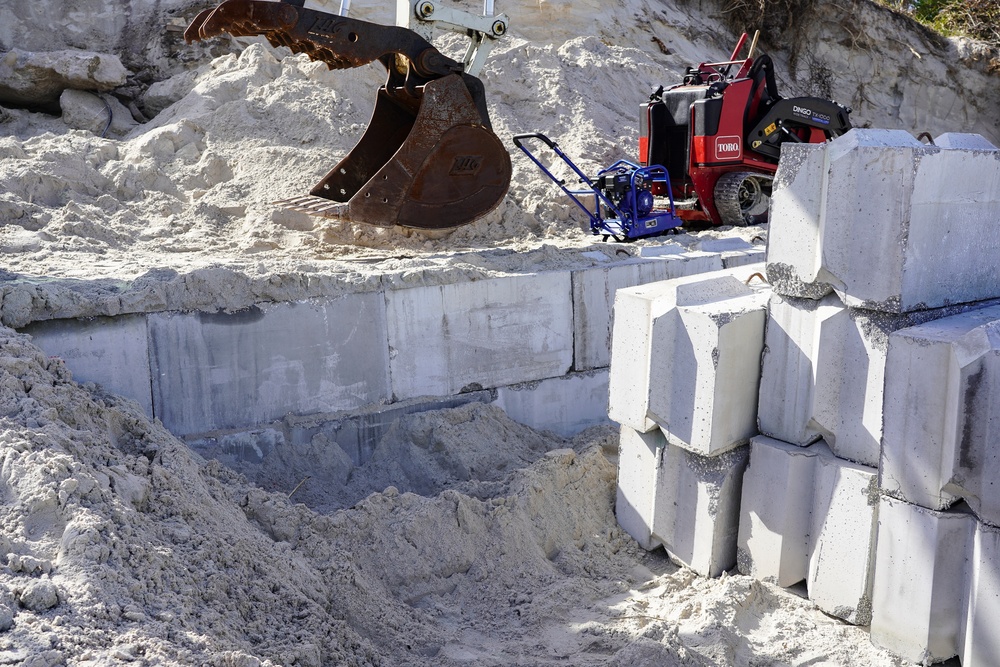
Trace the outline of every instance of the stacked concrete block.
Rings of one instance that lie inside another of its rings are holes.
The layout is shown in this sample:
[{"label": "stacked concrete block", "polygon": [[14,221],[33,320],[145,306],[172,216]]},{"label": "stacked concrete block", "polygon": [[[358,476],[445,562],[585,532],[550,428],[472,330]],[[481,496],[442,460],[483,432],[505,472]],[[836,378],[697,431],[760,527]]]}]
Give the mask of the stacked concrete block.
[{"label": "stacked concrete block", "polygon": [[619,459],[619,478],[616,507],[619,524],[647,550],[662,545],[673,558],[704,576],[717,576],[735,565],[742,477],[748,455],[748,448],[743,446],[714,457],[701,456],[668,443],[659,430],[641,433],[623,425],[621,429]]},{"label": "stacked concrete block", "polygon": [[[880,505],[875,573],[876,583],[873,593],[872,641],[908,660],[928,664],[948,659],[958,654],[966,609],[967,563],[971,538],[976,528],[975,518],[966,511],[934,511],[883,496]],[[974,666],[964,662],[965,667]]]},{"label": "stacked concrete block", "polygon": [[571,369],[573,352],[573,310],[570,273],[553,272],[389,291],[385,295],[392,393],[399,400],[424,396],[445,396],[477,389],[496,387],[565,375]]},{"label": "stacked concrete block", "polygon": [[944,509],[960,498],[965,499],[981,520],[1000,527],[1000,451],[996,450],[1000,437],[1000,306],[992,306],[898,331],[890,336],[886,377],[884,433],[880,482],[884,493],[931,509]]},{"label": "stacked concrete block", "polygon": [[879,465],[883,425],[883,407],[890,334],[897,331],[964,312],[973,312],[992,302],[965,304],[908,313],[888,313],[845,306],[837,294],[829,294],[818,300],[791,297],[775,294],[769,302],[765,352],[762,364],[758,417],[760,433],[794,444],[806,445],[822,437],[837,456],[875,468]]},{"label": "stacked concrete block", "polygon": [[609,386],[609,413],[612,419],[642,433],[660,427],[669,443],[709,457],[747,442],[756,432],[756,402],[759,379],[759,361],[763,343],[764,311],[769,290],[747,280],[761,267],[749,266],[620,290],[616,299]]},{"label": "stacked concrete block", "polygon": [[751,440],[750,464],[744,476],[738,545],[738,564],[741,572],[757,578],[773,581],[781,586],[789,586],[804,580],[811,600],[825,612],[856,624],[865,625],[870,621],[877,515],[877,470],[836,458],[822,440],[806,448],[761,436]]},{"label": "stacked concrete block", "polygon": [[979,523],[974,533],[970,559],[967,565],[967,591],[962,622],[962,632],[959,643],[961,663],[965,667],[974,667],[996,665],[1000,659],[1000,639],[998,639],[997,626],[1000,619],[1000,529]]},{"label": "stacked concrete block", "polygon": [[810,448],[799,447],[764,437],[755,437],[751,442],[750,464],[744,476],[738,540],[738,566],[740,572],[758,579],[772,581],[782,587],[791,586],[805,579],[808,572],[809,536],[812,488],[816,453]]},{"label": "stacked concrete block", "polygon": [[880,509],[871,636],[873,642],[896,653],[905,659],[926,665],[958,656],[963,667],[989,667],[997,664],[998,651],[996,629],[1000,613],[1000,530],[977,520],[964,503],[947,510],[933,510],[883,496]]},{"label": "stacked concrete block", "polygon": [[995,628],[1000,616],[1000,536],[995,526],[1000,525],[1000,455],[995,452],[1000,430],[1000,306],[993,305],[898,331],[890,335],[885,388],[885,416],[880,479],[883,494],[875,600],[877,617],[872,624],[872,641],[907,658],[932,662],[958,655],[964,667],[996,664]]},{"label": "stacked concrete block", "polygon": [[112,318],[101,317],[84,320],[52,320],[35,323],[22,330],[32,336],[33,342],[49,355],[61,357],[72,371],[74,380],[81,383],[92,382],[102,385],[107,390],[138,402],[148,416],[153,417],[149,356],[145,316],[129,315]]},{"label": "stacked concrete block", "polygon": [[609,387],[609,415],[622,425],[617,510],[619,522],[647,550],[660,545],[676,560],[707,576],[716,576],[735,564],[741,484],[748,453],[745,443],[756,433],[756,405],[767,290],[759,281],[747,281],[762,268],[750,266],[620,290],[616,298]]},{"label": "stacked concrete block", "polygon": [[924,145],[904,131],[855,129],[827,144],[787,146],[776,176],[771,218],[778,222],[770,231],[768,254],[768,276],[778,293],[813,298],[835,289],[847,305],[888,312],[905,312],[1000,297],[1000,235],[995,233],[996,212],[1000,204],[1000,151],[978,138],[947,137],[941,146]]},{"label": "stacked concrete block", "polygon": [[852,463],[823,450],[821,441],[811,448],[822,448],[816,457],[810,534],[809,571],[806,579],[809,599],[826,612],[856,625],[868,625],[871,619],[877,524],[878,490],[876,469]]},{"label": "stacked concrete block", "polygon": [[618,457],[618,479],[615,511],[618,524],[646,550],[651,550],[663,544],[653,536],[653,520],[662,451],[666,444],[662,435],[655,430],[645,434],[624,426],[620,430],[620,437]]},{"label": "stacked concrete block", "polygon": [[653,322],[651,370],[648,414],[672,444],[710,457],[744,443],[757,432],[756,411],[766,307],[769,290],[750,286],[734,276],[717,273],[695,282],[673,284],[675,307]]},{"label": "stacked concrete block", "polygon": [[152,314],[147,317],[153,399],[156,415],[175,435],[187,435],[271,422],[291,413],[348,411],[389,398],[389,361],[385,341],[386,325],[382,294],[363,293],[319,303],[289,303],[249,309],[235,313],[196,313]]},{"label": "stacked concrete block", "polygon": [[823,437],[836,456],[869,466],[878,466],[882,422],[882,404],[886,345],[885,330],[909,325],[910,318],[869,312],[846,307],[835,293],[818,300],[773,295],[769,305],[765,352],[762,364],[759,413],[760,433],[794,444],[807,445]]}]

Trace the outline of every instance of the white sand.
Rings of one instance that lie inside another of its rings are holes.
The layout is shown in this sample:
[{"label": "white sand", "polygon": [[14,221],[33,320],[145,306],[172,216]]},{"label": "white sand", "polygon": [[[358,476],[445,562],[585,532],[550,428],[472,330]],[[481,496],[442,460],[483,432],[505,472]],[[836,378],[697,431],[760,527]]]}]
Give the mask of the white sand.
[{"label": "white sand", "polygon": [[179,664],[239,665],[628,665],[799,664],[899,665],[869,644],[865,632],[827,617],[796,595],[737,575],[710,581],[670,564],[661,553],[646,554],[614,523],[615,437],[611,430],[596,429],[570,442],[540,435],[511,421],[494,406],[478,404],[403,418],[344,489],[310,489],[309,500],[326,508],[322,514],[287,499],[291,488],[268,492],[214,462],[202,460],[157,424],[150,423],[135,404],[72,382],[60,360],[46,358],[22,336],[0,329],[0,474],[2,481],[2,547],[8,567],[0,569],[0,626],[13,626],[0,634],[0,663],[32,665]]}]

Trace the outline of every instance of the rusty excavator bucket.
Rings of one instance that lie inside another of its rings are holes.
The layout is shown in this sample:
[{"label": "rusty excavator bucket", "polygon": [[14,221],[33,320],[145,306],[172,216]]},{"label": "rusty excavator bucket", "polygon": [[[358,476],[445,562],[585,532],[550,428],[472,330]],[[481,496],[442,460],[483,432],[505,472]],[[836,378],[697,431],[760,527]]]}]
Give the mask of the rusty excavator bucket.
[{"label": "rusty excavator bucket", "polygon": [[184,32],[188,43],[227,33],[234,36],[264,36],[273,46],[284,46],[326,63],[331,70],[355,67],[379,60],[389,73],[386,83],[379,89],[371,121],[357,145],[306,195],[276,203],[315,215],[386,227],[397,226],[425,229],[449,229],[469,223],[496,208],[508,190],[511,173],[510,156],[491,128],[481,80],[463,72],[463,65],[443,55],[425,39],[407,28],[380,25],[302,7],[304,0],[228,0],[199,14]]}]

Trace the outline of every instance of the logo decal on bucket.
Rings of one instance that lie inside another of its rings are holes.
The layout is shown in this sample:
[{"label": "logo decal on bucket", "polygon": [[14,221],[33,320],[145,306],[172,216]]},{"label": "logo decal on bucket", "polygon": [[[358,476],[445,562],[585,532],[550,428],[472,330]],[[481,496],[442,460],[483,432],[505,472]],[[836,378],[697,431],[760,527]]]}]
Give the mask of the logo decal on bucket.
[{"label": "logo decal on bucket", "polygon": [[450,172],[453,175],[474,175],[481,169],[483,159],[482,156],[472,155],[461,155],[456,157]]}]

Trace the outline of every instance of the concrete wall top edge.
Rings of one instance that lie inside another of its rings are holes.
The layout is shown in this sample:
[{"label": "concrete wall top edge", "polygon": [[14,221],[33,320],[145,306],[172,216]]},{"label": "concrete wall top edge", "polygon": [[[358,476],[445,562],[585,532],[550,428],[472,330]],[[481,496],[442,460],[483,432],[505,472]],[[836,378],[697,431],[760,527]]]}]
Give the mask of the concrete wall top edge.
[{"label": "concrete wall top edge", "polygon": [[667,261],[692,252],[673,242],[667,240],[662,247],[670,253],[653,257],[639,256],[642,251],[653,251],[661,246],[647,246],[625,250],[626,256],[617,254],[623,249],[609,244],[607,248],[554,249],[547,246],[522,253],[475,252],[472,261],[462,261],[463,254],[456,254],[456,262],[449,265],[429,264],[436,258],[416,259],[401,268],[398,261],[383,271],[378,263],[365,263],[366,271],[359,271],[358,263],[347,260],[332,263],[328,270],[249,275],[240,269],[220,266],[202,268],[183,274],[169,268],[152,269],[130,280],[97,277],[90,279],[32,276],[8,273],[0,273],[0,324],[17,329],[37,321],[169,312],[230,312],[272,304],[337,298],[352,293],[401,290],[426,286],[454,284],[496,278],[566,272],[594,268]]}]

